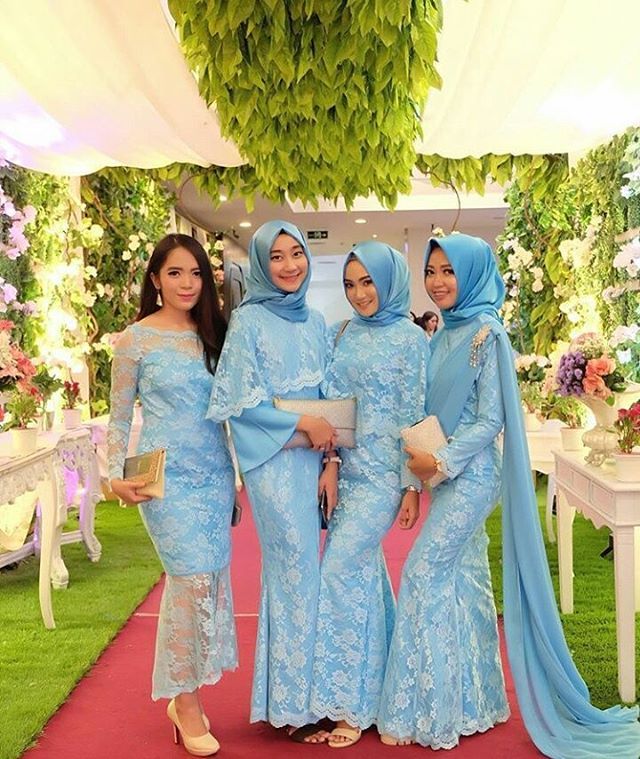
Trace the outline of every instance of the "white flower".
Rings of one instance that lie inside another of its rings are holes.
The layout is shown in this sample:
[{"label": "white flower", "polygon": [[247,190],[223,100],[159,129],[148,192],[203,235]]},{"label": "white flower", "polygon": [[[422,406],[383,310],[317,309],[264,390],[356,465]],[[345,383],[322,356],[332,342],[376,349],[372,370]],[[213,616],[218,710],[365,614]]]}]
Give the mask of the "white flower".
[{"label": "white flower", "polygon": [[531,269],[531,273],[535,279],[542,279],[544,275],[543,269],[539,267],[536,266]]},{"label": "white flower", "polygon": [[138,233],[138,236],[141,241],[147,241],[148,238],[147,237],[145,233],[141,231],[141,232]]},{"label": "white flower", "polygon": [[631,349],[624,350],[620,350],[616,352],[618,360],[621,364],[626,364],[630,362],[632,357],[631,353]]},{"label": "white flower", "polygon": [[537,279],[533,282],[532,287],[532,291],[537,293],[543,290],[544,286],[541,280]]},{"label": "white flower", "polygon": [[220,252],[224,251],[225,248],[224,243],[222,240],[216,240],[213,247],[215,251]]},{"label": "white flower", "polygon": [[122,256],[122,260],[127,261],[131,260],[132,256],[132,253],[130,249],[123,251]]},{"label": "white flower", "polygon": [[633,196],[634,193],[631,187],[627,185],[625,185],[620,189],[620,193],[622,197],[627,198],[627,199]]},{"label": "white flower", "polygon": [[90,308],[94,305],[96,300],[96,296],[94,294],[87,292],[85,292],[83,298],[84,305],[85,305]]},{"label": "white flower", "polygon": [[145,246],[145,249],[148,254],[150,254],[153,252],[154,246],[151,242],[147,242]]},{"label": "white flower", "polygon": [[97,276],[97,268],[91,265],[87,265],[89,266],[85,266],[84,273],[86,278],[92,278]]},{"label": "white flower", "polygon": [[617,327],[612,334],[609,340],[609,345],[614,348],[623,343],[628,341],[635,342],[640,332],[640,325],[634,324],[635,325],[626,326],[622,325]]},{"label": "white flower", "polygon": [[98,297],[103,297],[105,294],[105,288],[103,284],[97,281],[96,286],[96,292]]},{"label": "white flower", "polygon": [[135,251],[139,248],[141,243],[140,242],[139,237],[136,235],[131,235],[129,239],[128,249],[131,251]]}]

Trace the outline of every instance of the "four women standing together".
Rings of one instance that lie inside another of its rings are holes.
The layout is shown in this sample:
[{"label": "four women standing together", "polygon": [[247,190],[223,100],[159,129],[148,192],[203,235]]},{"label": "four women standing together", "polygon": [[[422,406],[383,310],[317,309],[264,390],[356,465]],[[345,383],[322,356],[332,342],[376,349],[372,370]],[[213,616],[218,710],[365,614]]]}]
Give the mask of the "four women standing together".
[{"label": "four women standing together", "polygon": [[[401,254],[378,242],[358,244],[347,257],[343,274],[346,295],[355,312],[350,322],[327,331],[321,315],[305,306],[311,259],[302,233],[295,226],[279,221],[263,225],[252,238],[247,297],[234,313],[217,366],[205,421],[206,370],[213,367],[200,324],[207,265],[175,234],[168,258],[151,260],[149,277],[162,292],[163,305],[125,333],[115,360],[112,435],[113,489],[128,502],[143,500],[120,477],[132,400],[139,393],[145,417],[144,444],[168,446],[166,498],[143,505],[143,516],[165,566],[170,589],[176,577],[207,577],[209,607],[179,592],[173,603],[196,622],[189,634],[165,642],[161,615],[156,656],[156,680],[169,679],[170,687],[154,688],[154,697],[177,697],[169,714],[192,754],[207,755],[217,750],[197,698],[197,689],[236,663],[226,573],[233,480],[219,422],[229,420],[263,551],[262,587],[251,718],[294,730],[327,717],[338,723],[330,734],[313,727],[307,740],[344,748],[358,740],[362,729],[376,723],[385,743],[452,748],[461,736],[488,729],[508,716],[488,568],[485,520],[502,492],[504,523],[505,625],[511,666],[525,723],[536,745],[549,757],[637,757],[640,753],[640,728],[635,710],[593,708],[564,642],[543,550],[509,343],[497,315],[505,292],[491,250],[483,241],[462,234],[429,242],[425,264],[427,290],[442,312],[446,326],[433,337],[431,360],[425,334],[409,320],[409,275]],[[396,614],[380,543],[397,515],[401,527],[411,527],[418,517],[418,490],[438,470],[447,478],[433,490],[430,512],[404,568]],[[323,419],[274,409],[273,398],[318,399],[321,394],[329,398],[356,397],[358,409],[355,449],[335,451],[336,431]],[[433,455],[410,449],[407,468],[399,431],[422,419],[426,411],[437,416],[450,441]],[[178,270],[202,277],[197,297],[189,306],[188,292],[163,284]],[[325,490],[332,515],[322,559],[317,498]],[[205,617],[212,647],[220,643],[213,658],[191,639]],[[183,339],[192,377],[165,352],[181,347]],[[215,493],[209,491],[210,518],[199,510],[211,478],[221,478]],[[287,447],[296,431],[307,433],[312,448]],[[175,404],[189,403],[189,422],[180,417],[181,434],[176,431]],[[497,437],[504,428],[503,455],[498,454]],[[197,466],[184,454],[200,452]],[[176,645],[181,655],[165,656]],[[185,582],[199,588],[200,579]]]}]

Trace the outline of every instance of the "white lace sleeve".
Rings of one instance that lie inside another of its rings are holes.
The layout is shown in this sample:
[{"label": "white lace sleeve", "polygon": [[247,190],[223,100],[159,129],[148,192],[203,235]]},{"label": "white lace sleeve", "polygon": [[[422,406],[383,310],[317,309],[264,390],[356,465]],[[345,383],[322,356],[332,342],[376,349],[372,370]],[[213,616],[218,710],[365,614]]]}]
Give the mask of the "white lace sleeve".
[{"label": "white lace sleeve", "polygon": [[120,338],[116,346],[112,366],[110,404],[110,416],[107,439],[109,471],[109,479],[115,479],[122,478],[124,462],[126,456],[133,413],[133,409],[138,390],[138,378],[140,358],[140,350],[137,337],[131,329],[127,329]]}]

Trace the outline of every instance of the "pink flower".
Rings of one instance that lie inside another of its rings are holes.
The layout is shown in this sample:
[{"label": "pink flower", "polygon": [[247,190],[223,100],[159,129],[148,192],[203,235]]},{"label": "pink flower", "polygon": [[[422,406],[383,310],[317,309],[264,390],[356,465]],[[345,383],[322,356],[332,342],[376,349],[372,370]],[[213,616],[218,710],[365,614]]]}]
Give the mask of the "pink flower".
[{"label": "pink flower", "polygon": [[596,375],[599,376],[604,376],[612,373],[615,369],[616,365],[614,360],[607,357],[602,357],[600,358],[587,360],[586,375],[588,377]]},{"label": "pink flower", "polygon": [[7,320],[0,320],[0,331],[10,331],[13,329],[14,325],[13,321]]},{"label": "pink flower", "polygon": [[603,400],[609,397],[612,393],[606,386],[602,377],[595,373],[590,375],[588,373],[583,380],[583,387],[586,393],[595,397],[603,399]]}]

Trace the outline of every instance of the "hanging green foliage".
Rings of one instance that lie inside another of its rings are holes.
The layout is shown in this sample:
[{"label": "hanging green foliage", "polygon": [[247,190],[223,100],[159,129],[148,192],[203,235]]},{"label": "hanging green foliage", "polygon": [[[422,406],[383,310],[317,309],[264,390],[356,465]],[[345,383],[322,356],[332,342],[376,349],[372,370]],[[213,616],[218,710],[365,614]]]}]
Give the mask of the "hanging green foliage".
[{"label": "hanging green foliage", "polygon": [[433,155],[418,155],[415,168],[429,176],[434,187],[453,185],[458,191],[475,192],[484,195],[487,181],[494,181],[502,186],[514,179],[526,193],[530,188],[533,200],[538,201],[550,193],[554,193],[568,177],[568,163],[566,154],[532,155],[487,154],[480,157],[467,157],[459,159],[445,158],[434,153]]},{"label": "hanging green foliage", "polygon": [[[441,85],[435,66],[437,36],[442,24],[442,0],[352,0],[348,3],[331,0],[246,0],[242,2],[210,2],[206,0],[170,0],[169,6],[178,27],[185,57],[197,77],[201,94],[207,102],[216,106],[223,134],[234,141],[253,169],[230,172],[228,178],[238,175],[246,183],[245,194],[251,195],[253,181],[263,196],[278,204],[286,196],[315,204],[317,198],[344,199],[349,207],[357,197],[374,193],[383,204],[394,208],[399,192],[410,191],[410,177],[416,158],[413,144],[421,132],[420,120],[429,88]],[[215,178],[201,183],[217,183]]]}]

